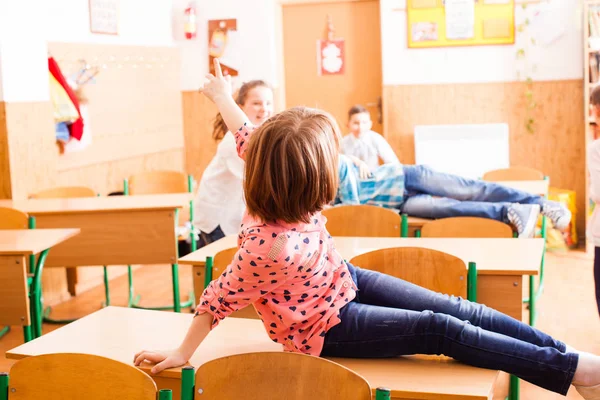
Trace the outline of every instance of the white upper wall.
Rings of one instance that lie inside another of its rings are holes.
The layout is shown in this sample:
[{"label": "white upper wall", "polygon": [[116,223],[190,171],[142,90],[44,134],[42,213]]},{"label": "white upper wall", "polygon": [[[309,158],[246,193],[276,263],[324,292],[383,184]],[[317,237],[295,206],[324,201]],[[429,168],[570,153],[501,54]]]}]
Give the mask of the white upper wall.
[{"label": "white upper wall", "polygon": [[[383,70],[384,85],[434,84],[449,83],[502,82],[517,80],[517,70],[522,69],[522,63],[516,61],[516,51],[524,45],[523,35],[518,33],[516,45],[418,49],[407,49],[407,23],[405,11],[392,11],[398,8],[405,8],[407,0],[381,0],[381,15]],[[582,26],[581,5],[573,0],[550,0],[550,3],[530,5],[524,11],[520,5],[516,7],[516,23],[518,24],[527,17],[531,20],[530,31],[539,43],[535,46],[530,46],[528,52],[528,62],[536,66],[536,71],[533,75],[534,80],[554,80],[581,79],[583,74]],[[536,11],[543,11],[538,16]]]},{"label": "white upper wall", "polygon": [[182,90],[196,90],[202,84],[204,76],[208,73],[208,20],[237,18],[237,28],[240,33],[240,56],[241,62],[239,81],[262,79],[267,81],[274,86],[278,86],[276,71],[275,22],[275,0],[209,0],[195,1],[198,19],[198,36],[193,40],[185,40],[183,33],[184,10],[191,1],[185,0],[173,0],[173,11],[174,15],[173,26],[175,38],[182,49]]},{"label": "white upper wall", "polygon": [[42,38],[46,21],[45,16],[46,3],[42,0],[21,1],[7,0],[0,0],[0,74],[1,87],[0,100],[13,102],[28,101],[47,101],[49,97],[47,58],[47,48],[46,43]]},{"label": "white upper wall", "polygon": [[0,0],[0,100],[12,102],[27,101],[47,101],[49,97],[47,61],[47,42],[74,42],[153,46],[166,46],[173,45],[173,37],[171,11],[172,5],[170,0],[120,0],[119,35],[91,34],[89,27],[89,4],[87,0]]},{"label": "white upper wall", "polygon": [[52,42],[84,42],[129,45],[166,46],[173,44],[172,36],[171,13],[171,0],[119,0],[119,35],[94,34],[90,32],[89,9],[89,0],[47,0],[48,5],[45,17],[47,26],[46,33],[46,40]]}]

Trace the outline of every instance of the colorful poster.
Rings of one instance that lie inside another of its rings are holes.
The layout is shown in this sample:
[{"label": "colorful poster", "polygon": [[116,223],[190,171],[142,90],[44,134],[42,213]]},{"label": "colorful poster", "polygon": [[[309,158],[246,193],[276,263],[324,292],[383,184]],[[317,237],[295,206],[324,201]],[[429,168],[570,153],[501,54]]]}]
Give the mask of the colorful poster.
[{"label": "colorful poster", "polygon": [[413,42],[436,41],[438,40],[438,33],[437,24],[433,22],[417,22],[412,24],[411,29],[411,37]]},{"label": "colorful poster", "polygon": [[224,75],[238,76],[241,63],[240,57],[242,53],[240,47],[241,44],[237,30],[237,19],[227,19],[225,20],[208,20],[209,69],[210,73],[214,74],[214,67],[213,62],[214,58],[219,58]]},{"label": "colorful poster", "polygon": [[332,40],[317,40],[317,56],[318,74],[319,76],[328,75],[339,75],[344,74],[345,66],[345,43],[344,39],[336,39]]}]

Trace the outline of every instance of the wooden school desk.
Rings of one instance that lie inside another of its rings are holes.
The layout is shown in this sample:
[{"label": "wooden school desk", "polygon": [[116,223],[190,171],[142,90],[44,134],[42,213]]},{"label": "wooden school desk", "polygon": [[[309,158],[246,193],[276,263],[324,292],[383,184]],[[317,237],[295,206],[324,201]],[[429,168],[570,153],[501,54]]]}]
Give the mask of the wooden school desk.
[{"label": "wooden school desk", "polygon": [[[31,255],[36,255],[62,243],[75,236],[79,233],[80,229],[42,229],[38,230],[0,230],[0,325],[19,325],[24,327],[25,340],[41,335],[41,311],[38,306],[41,293],[41,276],[43,265],[43,258],[39,263],[32,276],[31,289],[33,295],[33,302],[30,307],[28,281],[27,258]],[[35,327],[32,332],[31,326]]]},{"label": "wooden school desk", "polygon": [[[91,354],[103,356],[129,364],[133,363],[134,354],[142,350],[168,349],[175,348],[182,342],[194,315],[112,307],[107,307],[7,352],[7,358],[16,359],[42,354],[68,352]],[[379,360],[332,359],[354,370],[368,380],[372,388],[383,386],[392,389],[392,399],[429,399],[476,400],[490,399],[495,386],[501,381],[499,372],[471,367],[446,359],[431,362],[432,357],[418,356]],[[260,320],[237,318],[226,318],[207,337],[191,358],[190,364],[196,368],[208,361],[229,355],[263,351],[267,352],[282,351],[282,346],[270,340]],[[154,378],[159,388],[172,388],[174,398],[180,398],[181,368],[165,370]],[[150,366],[144,364],[141,369],[149,373]]]},{"label": "wooden school desk", "polygon": [[[27,213],[35,218],[36,228],[81,228],[81,234],[72,240],[55,247],[46,261],[46,267],[66,267],[146,264],[177,264],[177,243],[175,230],[177,222],[176,215],[177,210],[188,205],[194,194],[188,193],[168,194],[57,199],[0,200],[0,207],[12,207]],[[179,303],[179,288],[176,280],[173,288],[175,305]]]},{"label": "wooden school desk", "polygon": [[[415,238],[379,238],[335,237],[335,246],[344,259],[349,260],[356,256],[370,251],[394,247],[421,247],[441,251],[455,256],[466,262],[476,262],[478,272],[478,281],[477,298],[479,302],[520,320],[523,318],[522,295],[522,277],[526,275],[537,275],[543,253],[544,239],[513,239]],[[230,235],[181,258],[178,263],[193,266],[195,292],[198,297],[204,289],[206,257],[210,257],[222,250],[237,246],[237,235]]]}]

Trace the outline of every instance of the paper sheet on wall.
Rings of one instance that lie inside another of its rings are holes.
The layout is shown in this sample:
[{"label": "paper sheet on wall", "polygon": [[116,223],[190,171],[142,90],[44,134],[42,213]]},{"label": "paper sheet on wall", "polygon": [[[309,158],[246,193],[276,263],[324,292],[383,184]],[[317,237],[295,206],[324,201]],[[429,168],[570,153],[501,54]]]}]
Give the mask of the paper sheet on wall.
[{"label": "paper sheet on wall", "polygon": [[446,38],[451,40],[462,39],[469,39],[474,37],[475,13],[475,0],[445,0],[446,28]]},{"label": "paper sheet on wall", "polygon": [[[562,37],[573,24],[575,18],[566,18],[570,15],[576,15],[575,6],[567,0],[556,0],[551,3],[540,3],[531,17],[530,30],[531,37],[541,46],[548,46]],[[552,26],[552,30],[547,28]]]}]

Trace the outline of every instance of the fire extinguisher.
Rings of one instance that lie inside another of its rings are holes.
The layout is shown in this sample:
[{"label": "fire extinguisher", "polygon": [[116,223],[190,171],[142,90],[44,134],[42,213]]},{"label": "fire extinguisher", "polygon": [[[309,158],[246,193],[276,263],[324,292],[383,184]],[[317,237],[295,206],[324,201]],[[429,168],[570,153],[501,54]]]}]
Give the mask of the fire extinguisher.
[{"label": "fire extinguisher", "polygon": [[190,40],[196,38],[197,28],[196,9],[194,4],[190,3],[188,7],[185,10],[185,14],[184,31],[186,39]]}]

